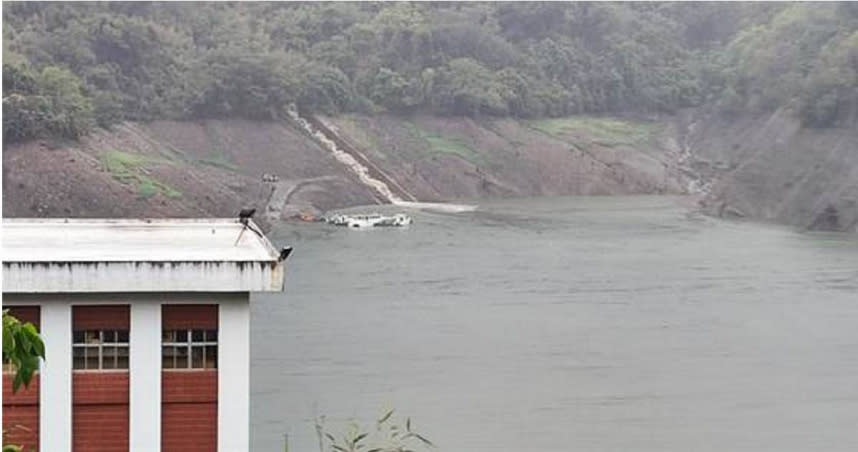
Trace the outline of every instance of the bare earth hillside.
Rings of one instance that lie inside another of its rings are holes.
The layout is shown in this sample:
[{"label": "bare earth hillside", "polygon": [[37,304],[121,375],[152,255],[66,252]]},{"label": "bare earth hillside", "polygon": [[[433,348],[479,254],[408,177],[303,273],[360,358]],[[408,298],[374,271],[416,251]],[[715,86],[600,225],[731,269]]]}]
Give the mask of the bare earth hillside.
[{"label": "bare earth hillside", "polygon": [[567,194],[598,195],[644,193],[683,193],[686,187],[676,164],[678,156],[667,144],[666,124],[612,118],[576,117],[531,121],[505,119],[477,120],[463,118],[454,120],[422,116],[410,118],[342,116],[326,119],[332,129],[365,152],[370,159],[420,200],[443,200],[497,196],[559,195]]},{"label": "bare earth hillside", "polygon": [[[359,182],[356,176],[318,144],[288,123],[235,121],[125,123],[93,134],[77,142],[34,141],[7,147],[4,153],[4,216],[137,217],[174,216],[230,216],[244,205],[266,206],[273,191],[271,210],[285,217],[304,212],[315,214],[334,208],[380,202],[379,196]],[[497,120],[479,122],[468,119],[454,120],[425,117],[404,120],[384,117],[350,116],[326,120],[343,138],[356,145],[374,162],[422,202],[500,196],[586,194],[683,193],[684,179],[675,166],[676,154],[664,151],[665,125],[605,118],[581,117],[528,122]],[[277,183],[263,183],[263,174],[277,175]]]},{"label": "bare earth hillside", "polygon": [[3,207],[5,216],[88,217],[169,217],[232,216],[243,206],[264,207],[273,187],[262,181],[262,173],[277,174],[284,183],[293,182],[298,188],[291,193],[292,202],[299,205],[314,205],[324,209],[373,202],[373,196],[312,141],[283,124],[242,121],[206,121],[202,122],[157,122],[146,124],[124,123],[108,131],[102,130],[77,142],[34,141],[5,148],[3,157],[4,185]]},{"label": "bare earth hillside", "polygon": [[[345,115],[319,119],[337,139],[358,151],[412,198],[422,201],[474,200],[490,197],[683,193],[703,194],[701,205],[711,214],[755,218],[814,229],[855,230],[858,216],[858,134],[855,128],[807,129],[783,112],[764,118],[723,120],[693,113],[657,121],[581,116],[542,120],[484,119]],[[289,122],[259,122],[236,120],[190,122],[158,121],[147,123],[126,123],[90,135],[77,142],[37,140],[3,148],[4,217],[165,217],[230,216],[246,205],[258,207],[263,221],[297,217],[315,217],[331,209],[384,202],[383,197],[360,182],[358,176],[331,155],[330,151]],[[265,174],[276,176],[276,181],[262,181]]]},{"label": "bare earth hillside", "polygon": [[855,231],[858,226],[858,126],[853,119],[850,126],[811,129],[802,127],[793,117],[783,110],[772,115],[758,118],[704,119],[686,119],[686,143],[695,158],[698,169],[715,176],[715,182],[710,193],[703,201],[706,211],[716,215],[740,216],[792,225],[804,229]]}]

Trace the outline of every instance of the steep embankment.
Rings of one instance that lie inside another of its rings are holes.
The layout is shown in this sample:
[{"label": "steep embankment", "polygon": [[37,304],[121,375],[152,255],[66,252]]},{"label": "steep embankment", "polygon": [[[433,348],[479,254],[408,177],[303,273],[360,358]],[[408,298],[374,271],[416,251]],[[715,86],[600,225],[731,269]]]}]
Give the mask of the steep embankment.
[{"label": "steep embankment", "polygon": [[[159,121],[145,124],[125,123],[109,131],[100,131],[78,142],[59,143],[44,139],[4,148],[4,216],[90,216],[129,217],[233,215],[242,205],[268,206],[265,218],[289,217],[302,213],[316,214],[327,209],[385,201],[383,196],[297,126],[289,123],[230,121],[171,122]],[[437,201],[498,196],[580,194],[683,193],[688,182],[677,165],[679,154],[666,124],[603,118],[579,117],[539,121],[444,119],[425,117],[408,118],[348,116],[322,119],[332,137],[360,153],[371,174],[384,174],[384,179],[405,200]],[[263,174],[277,175],[277,183],[263,182]]]},{"label": "steep embankment", "polygon": [[[349,115],[331,118],[309,118],[325,139],[314,138],[296,123],[225,121],[127,123],[68,144],[42,140],[4,147],[4,216],[145,217],[172,216],[230,216],[243,206],[263,207],[262,220],[317,215],[330,209],[389,201],[393,197],[407,201],[450,201],[491,197],[576,194],[705,193],[701,205],[713,215],[739,216],[779,222],[805,228],[855,231],[858,221],[858,127],[805,129],[785,111],[763,118],[725,118],[693,111],[661,122],[613,118],[573,117],[533,121],[505,119],[448,119],[425,116],[403,117]],[[335,156],[329,146],[333,143],[350,155]],[[275,182],[262,181],[265,174],[276,176]],[[392,193],[379,188],[374,181],[381,181]],[[348,165],[353,156],[361,171]]]},{"label": "steep embankment", "polygon": [[465,118],[452,120],[425,116],[409,118],[350,116],[319,119],[351,147],[357,148],[384,173],[397,181],[409,193],[422,200],[471,199],[485,197],[578,194],[681,193],[686,191],[688,181],[678,166],[679,154],[666,124],[609,118],[577,117],[532,121],[495,119],[478,121]]},{"label": "steep embankment", "polygon": [[858,228],[858,124],[854,122],[848,127],[818,129],[804,128],[794,117],[784,110],[769,116],[753,118],[743,117],[728,118],[703,114],[689,115],[682,119],[684,132],[682,142],[694,157],[696,170],[714,180],[710,193],[702,202],[709,213],[726,216],[741,216],[793,225],[801,228],[854,231]]},{"label": "steep embankment", "polygon": [[295,213],[312,205],[324,209],[346,205],[374,202],[374,195],[346,172],[314,142],[292,128],[280,123],[237,121],[177,122],[161,121],[147,124],[125,123],[107,131],[102,130],[77,142],[58,143],[51,140],[41,140],[4,147],[3,164],[4,216],[58,216],[87,217],[232,216],[244,205],[264,206],[275,187],[262,181],[262,174],[276,174],[280,180],[277,185],[286,187],[284,200],[290,203]]}]

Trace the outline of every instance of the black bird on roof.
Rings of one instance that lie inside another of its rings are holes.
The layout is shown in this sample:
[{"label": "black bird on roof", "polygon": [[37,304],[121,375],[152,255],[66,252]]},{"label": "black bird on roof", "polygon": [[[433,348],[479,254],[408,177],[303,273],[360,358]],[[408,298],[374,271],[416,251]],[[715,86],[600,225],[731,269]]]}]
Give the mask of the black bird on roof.
[{"label": "black bird on roof", "polygon": [[239,213],[239,221],[246,226],[250,218],[252,218],[256,211],[256,209],[254,208],[246,208],[241,210]]},{"label": "black bird on roof", "polygon": [[255,208],[245,208],[240,210],[239,215],[239,221],[243,226],[234,244],[234,246],[238,244],[243,234],[246,229],[250,229],[259,236],[263,237],[262,233],[254,228],[249,222],[252,216],[255,214],[256,210]]},{"label": "black bird on roof", "polygon": [[291,253],[293,249],[291,246],[287,246],[289,247],[284,247],[282,248],[279,256],[279,260],[282,261],[286,259]]}]

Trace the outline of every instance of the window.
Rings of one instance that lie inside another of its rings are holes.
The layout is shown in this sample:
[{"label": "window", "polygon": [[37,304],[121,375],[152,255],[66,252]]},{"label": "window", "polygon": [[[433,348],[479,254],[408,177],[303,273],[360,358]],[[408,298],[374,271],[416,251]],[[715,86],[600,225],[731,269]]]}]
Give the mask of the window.
[{"label": "window", "polygon": [[217,368],[217,330],[207,329],[172,329],[163,331],[162,346],[162,369],[212,369]]},{"label": "window", "polygon": [[76,330],[73,334],[73,369],[80,370],[129,369],[129,330]]}]

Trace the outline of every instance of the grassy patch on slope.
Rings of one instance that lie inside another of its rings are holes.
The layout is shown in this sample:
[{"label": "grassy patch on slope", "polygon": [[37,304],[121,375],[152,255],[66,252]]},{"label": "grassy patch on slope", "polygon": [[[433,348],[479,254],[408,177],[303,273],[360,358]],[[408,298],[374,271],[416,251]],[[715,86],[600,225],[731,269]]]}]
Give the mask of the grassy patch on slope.
[{"label": "grassy patch on slope", "polygon": [[182,193],[170,186],[148,176],[144,171],[146,165],[154,163],[170,163],[169,161],[149,158],[145,156],[118,150],[112,150],[104,153],[102,159],[106,170],[120,183],[136,186],[140,197],[147,199],[160,193],[169,198],[180,198]]},{"label": "grassy patch on slope", "polygon": [[477,163],[481,161],[481,157],[468,145],[466,141],[460,138],[451,136],[443,136],[437,133],[429,132],[412,123],[407,124],[413,135],[418,137],[427,143],[429,147],[428,152],[432,153],[449,154],[456,155],[463,159],[472,163]]},{"label": "grassy patch on slope", "polygon": [[595,143],[610,147],[620,145],[636,145],[648,140],[657,130],[657,125],[644,122],[587,116],[574,116],[576,117],[556,118],[527,121],[528,125],[532,128],[566,141],[571,138],[583,138]]}]

